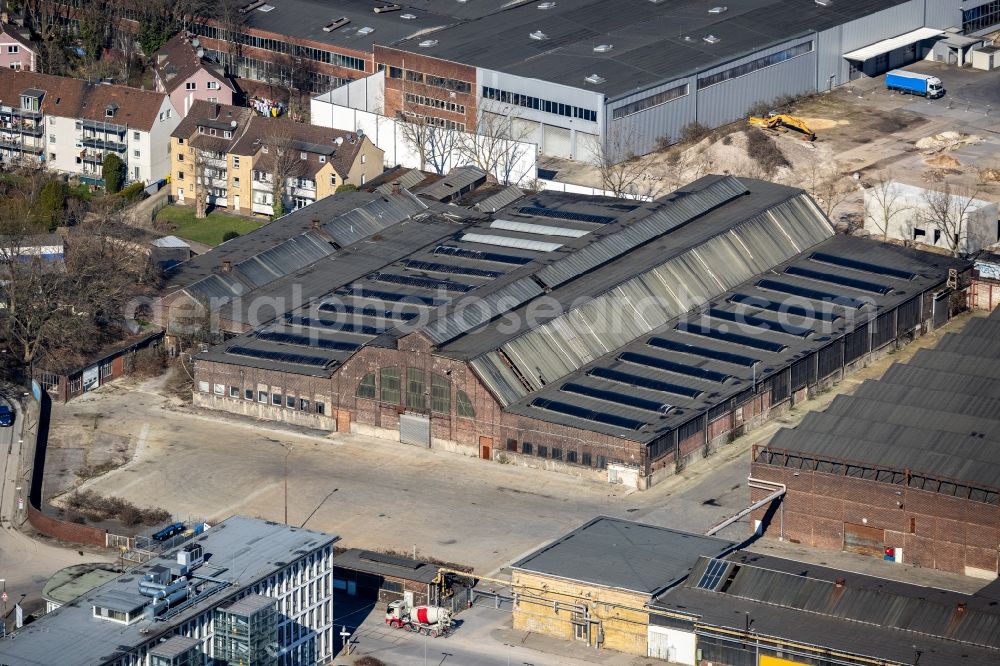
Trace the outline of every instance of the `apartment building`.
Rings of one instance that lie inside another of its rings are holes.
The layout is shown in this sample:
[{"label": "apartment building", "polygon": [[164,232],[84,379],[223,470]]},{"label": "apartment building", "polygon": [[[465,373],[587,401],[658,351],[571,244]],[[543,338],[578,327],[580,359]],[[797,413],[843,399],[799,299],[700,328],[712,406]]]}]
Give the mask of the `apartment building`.
[{"label": "apartment building", "polygon": [[126,166],[127,180],[149,183],[166,177],[170,170],[169,145],[170,135],[180,120],[167,94],[114,85],[93,84],[77,79],[9,69],[0,69],[0,158],[4,164],[43,164],[54,170],[78,176],[85,182],[102,185],[102,167],[105,156],[111,153],[118,155]]},{"label": "apartment building", "polygon": [[326,128],[256,115],[251,109],[196,100],[185,118],[173,132],[171,194],[180,204],[197,205],[198,197],[204,197],[207,205],[229,208],[235,212],[271,215],[275,213],[275,177],[284,179],[281,210],[291,212],[332,194],[343,184],[361,185],[383,172],[383,152],[367,137],[351,131]]},{"label": "apartment building", "polygon": [[334,640],[332,581],[333,546],[337,536],[236,515],[208,529],[204,534],[88,592],[28,625],[0,644],[0,663],[25,665],[86,664],[97,666],[173,666],[208,663],[237,664],[271,664],[277,666],[311,666],[329,662],[340,645]]},{"label": "apartment building", "polygon": [[172,37],[154,56],[154,71],[156,91],[168,94],[174,107],[183,119],[196,100],[204,100],[211,103],[232,104],[235,91],[235,87],[219,63],[207,57],[198,40],[181,33]]},{"label": "apartment building", "polygon": [[28,31],[15,25],[3,23],[0,27],[0,68],[5,69],[35,71],[37,59],[37,48],[30,38]]}]

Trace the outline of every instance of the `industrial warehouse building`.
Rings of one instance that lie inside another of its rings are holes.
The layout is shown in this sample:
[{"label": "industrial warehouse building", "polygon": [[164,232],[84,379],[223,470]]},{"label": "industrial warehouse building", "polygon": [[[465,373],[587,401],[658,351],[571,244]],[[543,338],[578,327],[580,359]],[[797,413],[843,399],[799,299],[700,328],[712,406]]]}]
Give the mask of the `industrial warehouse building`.
[{"label": "industrial warehouse building", "polygon": [[987,317],[971,319],[960,333],[947,333],[934,349],[919,350],[910,361],[893,365],[880,380],[865,381],[851,396],[838,396],[825,412],[809,414],[796,428],[779,431],[768,444],[755,448],[751,476],[788,489],[782,502],[784,538],[821,548],[842,549],[882,557],[887,551],[902,562],[987,578],[997,577],[1000,546],[1000,452],[1000,406],[1000,311]]},{"label": "industrial warehouse building", "polygon": [[1000,657],[1000,587],[994,583],[971,595],[926,587],[740,550],[734,542],[600,516],[512,565],[513,629],[534,632],[590,646],[687,665],[724,664],[735,666],[942,666],[995,664]]},{"label": "industrial warehouse building", "polygon": [[[159,312],[168,327],[203,303],[234,337],[196,357],[196,405],[333,431],[351,431],[493,459],[603,476],[641,489],[744,432],[860,364],[947,320],[957,298],[948,282],[950,268],[962,278],[968,263],[856,237],[839,236],[802,190],[759,181],[709,176],[654,202],[636,202],[542,192],[511,200],[507,189],[478,205],[488,213],[458,205],[444,205],[408,192],[362,194],[320,202],[177,267]],[[429,186],[429,191],[449,190],[447,178]]]},{"label": "industrial warehouse building", "polygon": [[227,65],[228,73],[264,82],[284,81],[318,94],[375,73],[385,78],[384,114],[422,119],[439,127],[473,130],[485,112],[511,111],[519,117],[516,133],[537,144],[543,154],[589,161],[600,144],[620,144],[624,136],[636,154],[654,150],[662,138],[677,140],[685,126],[695,122],[712,127],[742,118],[753,105],[781,97],[822,91],[956,48],[959,62],[965,58],[966,43],[947,29],[968,35],[987,32],[1000,24],[1000,8],[994,0],[752,0],[727,5],[708,0],[605,0],[515,1],[358,3],[315,0],[248,1],[242,11],[246,26],[236,30],[209,19],[196,18],[189,27],[209,54]]}]

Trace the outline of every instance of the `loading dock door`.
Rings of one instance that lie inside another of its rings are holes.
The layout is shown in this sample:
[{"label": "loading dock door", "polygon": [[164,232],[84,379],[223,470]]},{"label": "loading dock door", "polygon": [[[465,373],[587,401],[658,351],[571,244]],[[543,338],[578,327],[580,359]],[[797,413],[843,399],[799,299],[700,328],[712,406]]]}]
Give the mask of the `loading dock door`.
[{"label": "loading dock door", "polygon": [[542,153],[549,156],[567,159],[572,159],[571,130],[546,124],[544,125]]},{"label": "loading dock door", "polygon": [[400,430],[400,441],[404,443],[418,445],[430,448],[430,420],[427,416],[415,414],[401,414],[399,418]]},{"label": "loading dock door", "polygon": [[844,523],[844,550],[850,552],[871,556],[882,557],[884,550],[884,530],[861,525]]}]

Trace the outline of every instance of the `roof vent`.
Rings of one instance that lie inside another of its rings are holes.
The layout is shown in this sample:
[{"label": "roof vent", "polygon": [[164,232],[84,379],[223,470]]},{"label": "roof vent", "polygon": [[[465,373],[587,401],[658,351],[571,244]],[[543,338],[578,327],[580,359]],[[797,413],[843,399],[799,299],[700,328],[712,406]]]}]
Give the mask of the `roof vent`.
[{"label": "roof vent", "polygon": [[256,0],[240,8],[240,13],[248,13],[266,4],[264,0]]},{"label": "roof vent", "polygon": [[832,6],[833,2],[832,0],[814,0],[817,5],[824,7],[828,7]]},{"label": "roof vent", "polygon": [[438,40],[430,39],[419,42],[418,46],[422,48],[430,48],[435,46],[438,44]]},{"label": "roof vent", "polygon": [[543,32],[539,30],[537,30],[529,34],[529,37],[534,40],[538,40],[539,41],[547,39],[547,35]]},{"label": "roof vent", "polygon": [[704,36],[703,39],[704,41],[710,44],[715,44],[721,41],[719,38],[711,34]]},{"label": "roof vent", "polygon": [[268,4],[264,4],[259,7],[258,6],[258,11],[263,12],[269,12],[274,10],[276,8],[272,5]]},{"label": "roof vent", "polygon": [[553,8],[556,6],[556,2],[552,1],[545,1],[547,2],[542,2],[536,7],[541,10],[545,10]]},{"label": "roof vent", "polygon": [[365,26],[357,29],[357,34],[364,36],[372,33],[376,30],[369,26]]},{"label": "roof vent", "polygon": [[724,13],[728,10],[728,6],[717,6],[708,10],[708,13],[716,15]]},{"label": "roof vent", "polygon": [[694,40],[692,37],[688,36],[684,36],[683,41],[688,42],[693,42]]},{"label": "roof vent", "polygon": [[592,84],[597,85],[605,82],[606,80],[605,78],[595,73],[585,77],[585,81]]},{"label": "roof vent", "polygon": [[341,17],[336,19],[329,24],[323,27],[323,32],[331,32],[350,23],[350,19],[346,17]]},{"label": "roof vent", "polygon": [[398,4],[388,4],[386,5],[378,6],[373,8],[373,12],[377,14],[384,13],[401,10],[402,6]]},{"label": "roof vent", "polygon": [[405,13],[405,14],[400,15],[400,18],[406,20],[413,20],[417,18],[417,16],[413,14],[409,13]]},{"label": "roof vent", "polygon": [[613,48],[613,44],[601,44],[594,47],[593,50],[596,53],[605,53],[610,52]]}]

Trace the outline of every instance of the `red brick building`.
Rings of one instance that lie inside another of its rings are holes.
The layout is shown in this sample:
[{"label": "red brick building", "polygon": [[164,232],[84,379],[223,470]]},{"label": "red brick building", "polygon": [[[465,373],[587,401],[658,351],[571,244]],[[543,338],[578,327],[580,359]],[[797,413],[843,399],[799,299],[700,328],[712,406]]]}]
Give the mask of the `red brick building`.
[{"label": "red brick building", "polygon": [[[894,559],[931,568],[990,578],[997,576],[1000,545],[1000,403],[1000,314],[971,320],[959,334],[947,334],[933,350],[920,350],[908,363],[893,365],[880,380],[864,382],[852,396],[838,396],[824,413],[809,414],[798,427],[780,432],[765,446],[754,447],[751,477],[787,487],[782,520],[784,538],[819,548],[855,551],[883,558],[889,548]],[[773,518],[768,534],[777,535],[779,528]],[[754,489],[755,499],[761,499],[768,491]],[[764,520],[765,509],[754,515]]]},{"label": "red brick building", "polygon": [[[948,267],[968,268],[964,262],[832,233],[829,223],[800,189],[711,175],[655,202],[639,203],[552,193],[529,194],[486,215],[455,204],[443,209],[411,193],[358,195],[312,211],[310,206],[183,265],[167,281],[175,291],[163,300],[173,305],[199,294],[236,336],[197,357],[195,402],[201,406],[324,429],[366,433],[484,458],[593,474],[643,489],[697,456],[704,456],[816,390],[950,317]],[[698,266],[717,266],[708,280]],[[291,237],[276,244],[277,236],[285,228]],[[318,256],[305,253],[308,248],[326,247]]]},{"label": "red brick building", "polygon": [[386,69],[384,109],[384,114],[392,117],[401,116],[408,121],[420,121],[449,129],[474,130],[476,126],[477,110],[477,89],[476,68],[428,56],[376,45],[374,53],[375,60],[379,67]]}]

